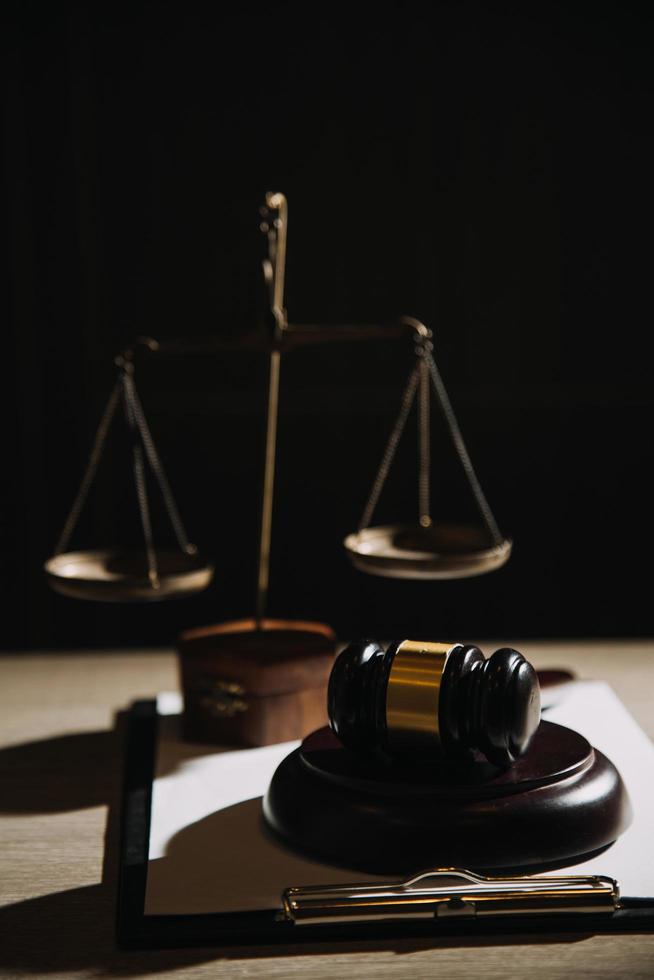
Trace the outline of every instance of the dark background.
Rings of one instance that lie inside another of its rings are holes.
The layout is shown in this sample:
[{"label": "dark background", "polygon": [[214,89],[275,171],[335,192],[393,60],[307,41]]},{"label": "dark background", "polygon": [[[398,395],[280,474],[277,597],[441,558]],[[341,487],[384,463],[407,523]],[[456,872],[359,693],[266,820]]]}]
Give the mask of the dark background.
[{"label": "dark background", "polygon": [[[621,3],[442,3],[377,7],[366,21],[353,22],[354,7],[276,4],[263,13],[246,5],[22,3],[4,6],[5,115],[4,192],[8,285],[2,385],[4,433],[0,546],[5,646],[168,643],[180,628],[252,613],[265,380],[264,358],[243,352],[213,357],[148,355],[139,363],[138,387],[193,540],[217,562],[216,584],[200,597],[164,605],[121,607],[76,603],[49,593],[39,568],[54,546],[81,475],[95,427],[112,383],[112,357],[135,333],[165,338],[239,335],[256,325],[261,315],[259,206],[267,189],[282,189],[290,200],[287,305],[295,322],[387,322],[406,312],[433,326],[439,362],[484,488],[502,528],[515,539],[514,557],[502,571],[478,579],[448,583],[410,583],[368,578],[350,568],[339,542],[357,523],[410,366],[411,344],[396,341],[320,348],[289,354],[284,363],[270,612],[326,620],[344,635],[430,635],[460,640],[481,636],[651,635],[652,368],[643,342],[651,330],[652,36],[648,6]],[[126,539],[137,530],[126,446],[117,426],[74,544],[83,547]],[[464,516],[471,507],[443,430],[434,425],[434,509],[437,516]],[[415,437],[411,427],[377,516],[381,522],[415,515]]]}]

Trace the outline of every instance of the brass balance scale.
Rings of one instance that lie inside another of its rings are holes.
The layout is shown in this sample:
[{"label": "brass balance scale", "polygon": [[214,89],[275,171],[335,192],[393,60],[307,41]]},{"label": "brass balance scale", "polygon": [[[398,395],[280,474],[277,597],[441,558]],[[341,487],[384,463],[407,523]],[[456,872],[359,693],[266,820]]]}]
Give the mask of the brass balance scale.
[{"label": "brass balance scale", "polygon": [[[454,579],[480,575],[501,567],[510,557],[512,544],[499,529],[477,477],[434,357],[430,329],[410,316],[391,326],[347,325],[314,326],[289,324],[284,299],[288,211],[286,197],[282,193],[267,193],[260,224],[268,245],[262,268],[269,295],[268,330],[240,341],[240,346],[264,352],[269,358],[269,377],[255,612],[254,619],[221,625],[226,633],[249,636],[249,643],[273,641],[275,632],[295,630],[320,643],[331,631],[324,625],[266,619],[270,561],[281,359],[283,354],[300,345],[412,336],[414,343],[414,358],[398,411],[356,533],[348,534],[343,544],[354,567],[365,573],[399,579]],[[116,359],[118,377],[99,424],[84,476],[53,555],[44,565],[48,582],[55,591],[72,598],[110,602],[157,601],[192,595],[210,586],[215,567],[200,556],[187,534],[135,386],[135,353],[140,347],[151,352],[174,352],[198,348],[172,343],[160,344],[149,338],[141,338]],[[69,550],[71,539],[97,471],[108,433],[121,403],[131,441],[133,474],[144,540],[143,550]],[[440,406],[455,449],[479,513],[479,524],[455,524],[432,520],[430,509],[430,399],[433,392]],[[418,522],[373,527],[372,519],[415,399],[418,403]],[[177,541],[177,549],[162,549],[155,545],[146,478],[147,463],[156,481]],[[228,350],[231,345],[214,342],[201,348],[209,352]]]}]

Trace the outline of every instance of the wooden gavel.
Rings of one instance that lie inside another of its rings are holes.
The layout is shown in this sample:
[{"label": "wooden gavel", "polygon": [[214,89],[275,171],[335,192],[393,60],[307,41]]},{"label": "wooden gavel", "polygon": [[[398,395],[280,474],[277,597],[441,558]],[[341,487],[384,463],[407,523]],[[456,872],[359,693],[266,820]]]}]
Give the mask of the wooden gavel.
[{"label": "wooden gavel", "polygon": [[328,691],[328,710],[331,727],[345,747],[356,752],[365,753],[380,749],[387,755],[397,757],[426,752],[452,759],[470,754],[471,749],[479,751],[493,764],[506,768],[525,753],[540,723],[540,688],[535,670],[519,652],[509,648],[499,649],[487,659],[478,647],[470,645],[406,640],[392,643],[386,650],[376,641],[362,640],[350,644],[338,657],[332,669]]}]

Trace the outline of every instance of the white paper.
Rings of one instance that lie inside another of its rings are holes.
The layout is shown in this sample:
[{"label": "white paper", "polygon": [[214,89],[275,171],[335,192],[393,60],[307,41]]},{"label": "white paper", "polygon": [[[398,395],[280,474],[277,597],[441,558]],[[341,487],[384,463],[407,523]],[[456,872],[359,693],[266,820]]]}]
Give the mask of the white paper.
[{"label": "white paper", "polygon": [[[294,742],[254,749],[224,750],[182,742],[179,736],[180,697],[170,693],[159,697],[160,729],[153,796],[145,914],[193,914],[278,908],[282,891],[289,886],[389,880],[307,860],[290,852],[266,833],[261,814],[261,799],[279,762],[299,744]],[[547,711],[546,719],[576,729],[615,763],[627,787],[635,814],[631,825],[618,841],[596,858],[565,870],[577,874],[606,874],[619,880],[623,897],[654,897],[654,863],[650,841],[654,818],[654,747],[608,686],[599,682],[578,682],[570,686],[560,704]]]},{"label": "white paper", "polygon": [[633,820],[630,826],[610,848],[591,860],[570,867],[570,874],[605,874],[618,879],[623,897],[654,898],[654,857],[651,841],[654,822],[654,746],[608,685],[598,682],[576,682],[561,703],[546,712],[547,720],[575,729],[614,763],[621,775],[631,800],[633,811]]}]

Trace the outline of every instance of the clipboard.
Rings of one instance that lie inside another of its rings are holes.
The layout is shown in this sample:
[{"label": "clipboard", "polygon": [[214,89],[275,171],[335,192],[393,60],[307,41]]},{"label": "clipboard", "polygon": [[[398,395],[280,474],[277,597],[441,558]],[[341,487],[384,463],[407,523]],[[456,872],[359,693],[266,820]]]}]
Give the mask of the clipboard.
[{"label": "clipboard", "polygon": [[[597,892],[589,901],[570,904],[570,910],[534,907],[517,910],[511,904],[497,907],[492,915],[479,914],[478,902],[467,899],[484,884],[482,879],[458,882],[459,891],[450,897],[450,907],[446,915],[436,914],[359,917],[323,915],[292,916],[292,904],[309,908],[316,898],[329,901],[335,887],[293,888],[303,883],[290,881],[288,891],[279,895],[279,907],[205,914],[146,914],[146,896],[158,723],[157,701],[135,701],[128,713],[121,826],[120,865],[117,911],[117,943],[124,948],[170,948],[196,946],[233,946],[314,943],[360,940],[390,940],[405,937],[423,938],[445,936],[574,932],[588,934],[599,932],[648,932],[654,928],[654,899],[611,896],[608,876],[597,887],[605,892],[602,899]],[[609,850],[605,859],[609,873],[611,862]],[[351,897],[354,885],[343,886]],[[570,880],[558,874],[559,881]]]}]

